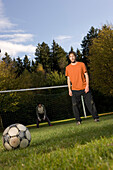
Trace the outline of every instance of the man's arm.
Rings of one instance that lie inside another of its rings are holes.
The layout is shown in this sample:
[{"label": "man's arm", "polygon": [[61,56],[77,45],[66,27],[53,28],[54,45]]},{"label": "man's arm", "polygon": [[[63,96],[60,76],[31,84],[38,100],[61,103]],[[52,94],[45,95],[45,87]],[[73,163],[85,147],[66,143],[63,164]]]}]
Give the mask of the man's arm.
[{"label": "man's arm", "polygon": [[85,93],[89,92],[89,77],[87,72],[86,71],[84,75],[85,75],[86,82]]},{"label": "man's arm", "polygon": [[70,79],[67,75],[67,81],[69,93],[69,96],[72,96],[71,83]]},{"label": "man's arm", "polygon": [[44,121],[46,117],[46,110],[44,104],[43,106],[44,114],[44,119],[43,117]]},{"label": "man's arm", "polygon": [[36,106],[36,114],[39,121],[41,121],[40,116],[39,118],[38,108]]}]

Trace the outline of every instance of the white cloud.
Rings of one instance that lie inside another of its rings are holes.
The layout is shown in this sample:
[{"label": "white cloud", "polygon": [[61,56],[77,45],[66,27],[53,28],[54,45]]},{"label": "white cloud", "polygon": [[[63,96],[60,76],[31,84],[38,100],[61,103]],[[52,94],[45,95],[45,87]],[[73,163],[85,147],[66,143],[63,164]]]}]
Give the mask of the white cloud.
[{"label": "white cloud", "polygon": [[14,29],[10,30],[12,29],[8,30],[2,30],[3,33],[24,33],[25,31],[20,29],[16,29],[18,30]]},{"label": "white cloud", "polygon": [[7,29],[14,27],[16,24],[11,23],[11,22],[8,17],[7,18],[4,14],[4,7],[2,1],[3,0],[0,0],[0,30]]},{"label": "white cloud", "polygon": [[16,26],[10,22],[7,18],[1,18],[0,16],[0,30],[12,28],[14,26]]},{"label": "white cloud", "polygon": [[6,39],[11,42],[20,43],[21,42],[32,41],[33,39],[33,35],[31,34],[3,34],[5,35],[0,35],[0,38],[5,39]]},{"label": "white cloud", "polygon": [[57,37],[54,39],[62,41],[63,40],[71,39],[73,37],[65,35],[61,35]]},{"label": "white cloud", "polygon": [[0,46],[2,50],[2,54],[3,56],[6,51],[10,56],[14,56],[13,57],[18,55],[18,54],[23,52],[23,53],[27,54],[25,53],[34,54],[35,52],[36,47],[32,45],[28,45],[16,44],[10,42],[4,41],[0,41]]},{"label": "white cloud", "polygon": [[32,57],[35,52],[36,47],[31,44],[27,45],[25,45],[25,42],[29,43],[29,41],[33,41],[33,34],[27,33],[24,32],[26,31],[17,28],[18,26],[17,24],[13,24],[7,16],[5,16],[4,5],[2,0],[0,0],[0,34],[1,32],[0,37],[0,48],[2,52],[1,55],[3,56],[5,53],[6,52],[12,57],[16,57],[21,53],[25,53],[27,55],[32,55]]}]

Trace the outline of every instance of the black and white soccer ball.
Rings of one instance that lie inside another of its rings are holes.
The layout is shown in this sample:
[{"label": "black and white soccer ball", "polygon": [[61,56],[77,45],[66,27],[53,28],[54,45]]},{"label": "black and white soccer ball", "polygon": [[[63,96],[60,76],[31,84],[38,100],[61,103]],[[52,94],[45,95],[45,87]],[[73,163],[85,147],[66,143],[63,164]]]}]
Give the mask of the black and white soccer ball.
[{"label": "black and white soccer ball", "polygon": [[21,124],[17,123],[18,124],[13,124],[6,128],[3,133],[3,143],[4,147],[8,150],[15,149],[20,147],[21,148],[27,148],[25,147],[29,146],[31,139],[31,135],[28,129],[28,128]]}]

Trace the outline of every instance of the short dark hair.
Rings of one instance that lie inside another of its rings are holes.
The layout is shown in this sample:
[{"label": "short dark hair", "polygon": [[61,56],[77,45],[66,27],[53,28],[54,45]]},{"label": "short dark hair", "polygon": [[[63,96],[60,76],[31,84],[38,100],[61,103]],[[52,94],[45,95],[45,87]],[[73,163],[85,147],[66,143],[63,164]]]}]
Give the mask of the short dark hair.
[{"label": "short dark hair", "polygon": [[74,51],[70,51],[69,53],[69,57],[71,53],[72,54],[76,57],[76,53]]},{"label": "short dark hair", "polygon": [[39,106],[40,104],[43,105],[41,103],[38,103]]}]

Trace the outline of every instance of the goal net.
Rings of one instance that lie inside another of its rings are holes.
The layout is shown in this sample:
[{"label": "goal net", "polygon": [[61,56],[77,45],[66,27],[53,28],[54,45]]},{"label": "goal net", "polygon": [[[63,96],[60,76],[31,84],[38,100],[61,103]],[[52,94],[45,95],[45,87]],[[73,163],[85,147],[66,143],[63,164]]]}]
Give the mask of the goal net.
[{"label": "goal net", "polygon": [[[46,108],[47,116],[49,117],[50,121],[54,121],[58,120],[69,119],[74,117],[72,109],[72,103],[71,98],[68,93],[67,85],[63,85],[65,86],[58,86],[38,88],[24,89],[16,90],[12,90],[0,91],[0,106],[1,104],[0,114],[2,119],[2,123],[4,127],[4,128],[14,123],[21,123],[25,125],[37,124],[36,123],[36,118],[37,120],[36,113],[36,106],[40,103],[44,104],[45,108]],[[83,114],[83,110],[81,113],[81,117]]]}]

